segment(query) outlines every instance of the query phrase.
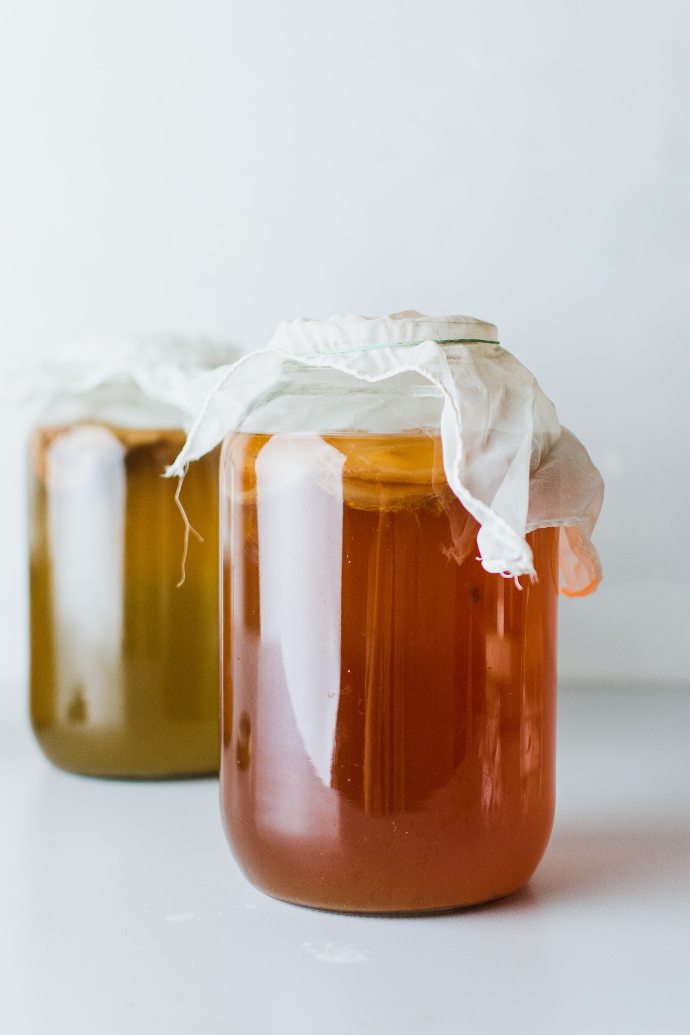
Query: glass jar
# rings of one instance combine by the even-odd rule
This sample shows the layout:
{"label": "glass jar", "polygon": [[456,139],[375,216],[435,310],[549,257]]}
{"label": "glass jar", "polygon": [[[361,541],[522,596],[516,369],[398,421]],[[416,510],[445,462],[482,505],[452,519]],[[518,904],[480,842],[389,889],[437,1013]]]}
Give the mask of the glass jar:
{"label": "glass jar", "polygon": [[[549,526],[528,533],[537,579],[519,582],[484,571],[477,560],[477,523],[449,487],[444,470],[440,432],[442,401],[438,388],[412,372],[372,385],[341,372],[286,362],[278,385],[250,410],[239,430],[226,438],[221,459],[221,546],[223,561],[223,661],[221,793],[225,826],[234,854],[250,880],[271,895],[308,906],[351,912],[414,912],[466,906],[509,894],[529,880],[547,846],[554,813],[554,763],[559,529]],[[445,349],[452,366],[453,345]]]}
{"label": "glass jar", "polygon": [[217,772],[219,749],[218,668],[218,552],[217,519],[218,449],[204,457],[185,481],[181,498],[191,524],[202,540],[190,538],[184,583],[179,585],[185,532],[175,501],[175,485],[161,476],[183,444],[185,415],[177,401],[180,385],[200,373],[195,366],[162,379],[174,383],[153,395],[149,391],[150,369],[138,381],[123,373],[99,381],[95,386],[57,392],[39,416],[31,437],[29,457],[30,575],[30,710],[34,732],[47,758],[64,769],[90,775],[139,778],[175,777]]}

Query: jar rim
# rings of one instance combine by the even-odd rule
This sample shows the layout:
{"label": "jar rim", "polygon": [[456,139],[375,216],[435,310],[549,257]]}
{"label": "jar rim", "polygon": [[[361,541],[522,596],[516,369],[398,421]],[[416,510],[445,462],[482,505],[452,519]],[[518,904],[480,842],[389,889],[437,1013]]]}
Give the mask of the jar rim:
{"label": "jar rim", "polygon": [[479,343],[498,344],[498,330],[496,325],[471,316],[457,315],[434,317],[411,310],[385,316],[371,317],[351,314],[335,315],[323,320],[304,318],[280,322],[269,345],[280,351],[314,353],[381,348],[403,344],[415,344],[430,340],[442,343]]}

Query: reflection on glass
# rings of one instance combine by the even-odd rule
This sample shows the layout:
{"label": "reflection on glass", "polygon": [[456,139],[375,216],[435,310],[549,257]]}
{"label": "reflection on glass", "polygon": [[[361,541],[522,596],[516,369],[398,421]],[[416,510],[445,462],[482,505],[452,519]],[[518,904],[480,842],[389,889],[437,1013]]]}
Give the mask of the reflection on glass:
{"label": "reflection on glass", "polygon": [[342,490],[343,454],[317,437],[297,442],[287,436],[274,436],[259,454],[256,465],[256,487],[258,524],[260,624],[261,632],[260,685],[269,684],[289,699],[301,741],[315,771],[324,784],[330,785],[339,696],[341,644]]}
{"label": "reflection on glass", "polygon": [[[66,434],[57,438],[46,456],[48,539],[60,548],[53,551],[52,579],[55,621],[54,657],[56,695],[55,709],[67,722],[90,723],[103,727],[123,721],[123,704],[119,667],[122,633],[123,544],[126,495],[123,443],[104,427],[85,427],[80,434]],[[74,650],[75,636],[79,642],[79,651]]]}

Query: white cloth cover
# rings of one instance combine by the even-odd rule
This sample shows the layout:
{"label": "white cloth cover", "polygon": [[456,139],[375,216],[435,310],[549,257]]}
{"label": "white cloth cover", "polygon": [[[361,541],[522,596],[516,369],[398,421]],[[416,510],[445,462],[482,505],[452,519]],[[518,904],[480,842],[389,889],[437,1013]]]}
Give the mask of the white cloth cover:
{"label": "white cloth cover", "polygon": [[174,408],[187,415],[198,409],[207,395],[213,381],[212,370],[236,358],[239,350],[235,347],[206,338],[196,338],[173,335],[151,335],[147,336],[93,338],[72,344],[61,350],[54,358],[18,365],[5,373],[2,395],[12,401],[30,403],[40,408],[63,396],[83,396],[105,384],[117,381],[133,383],[146,397]]}
{"label": "white cloth cover", "polygon": [[240,429],[253,404],[278,388],[285,360],[341,371],[370,384],[412,371],[434,385],[442,397],[441,435],[444,468],[449,487],[480,526],[476,544],[484,570],[508,577],[535,576],[532,554],[524,535],[539,527],[561,527],[561,591],[573,596],[591,592],[601,579],[600,561],[590,539],[603,499],[603,480],[578,439],[560,426],[554,406],[542,391],[533,375],[498,343],[495,326],[464,316],[429,318],[412,311],[379,318],[340,316],[323,321],[301,320],[280,323],[267,347],[245,355],[235,363],[216,371],[212,388],[194,420],[184,448],[167,474],[181,477],[189,462],[205,454],[231,432]]}

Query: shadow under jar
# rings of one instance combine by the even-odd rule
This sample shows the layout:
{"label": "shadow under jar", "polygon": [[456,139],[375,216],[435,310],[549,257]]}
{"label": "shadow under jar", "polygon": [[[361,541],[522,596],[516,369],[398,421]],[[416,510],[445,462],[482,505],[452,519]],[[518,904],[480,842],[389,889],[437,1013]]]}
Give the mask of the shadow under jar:
{"label": "shadow under jar", "polygon": [[183,549],[183,526],[174,500],[175,484],[161,477],[184,443],[181,413],[141,396],[135,387],[105,385],[89,393],[88,399],[63,400],[44,413],[30,441],[30,699],[32,726],[43,751],[58,767],[84,774],[110,777],[155,778],[217,773],[219,756],[217,514],[218,450],[205,456],[185,480],[182,497],[189,519],[204,541],[191,540],[184,584],[178,587]]}
{"label": "shadow under jar", "polygon": [[[441,413],[436,389],[407,374],[371,388],[341,374],[294,367],[281,390],[281,407],[269,399],[225,443],[221,460],[221,527],[223,560],[223,668],[221,789],[225,825],[234,854],[252,882],[271,895],[305,905],[349,912],[417,912],[466,906],[506,895],[526,884],[544,854],[553,821],[558,567],[558,528],[543,528],[528,534],[539,581],[521,583],[485,572],[476,559],[478,526],[446,484],[438,430]],[[345,398],[359,432],[337,429]]]}

